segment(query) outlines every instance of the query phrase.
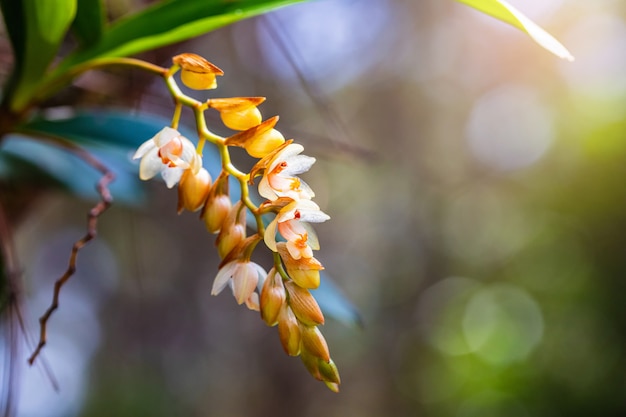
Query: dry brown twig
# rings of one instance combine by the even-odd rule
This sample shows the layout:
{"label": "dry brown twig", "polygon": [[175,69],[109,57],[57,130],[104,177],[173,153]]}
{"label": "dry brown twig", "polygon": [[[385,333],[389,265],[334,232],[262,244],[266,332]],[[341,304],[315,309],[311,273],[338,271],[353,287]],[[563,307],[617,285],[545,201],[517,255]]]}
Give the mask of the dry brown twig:
{"label": "dry brown twig", "polygon": [[52,314],[59,306],[59,298],[61,289],[76,271],[76,260],[79,252],[86,244],[97,236],[98,217],[109,208],[112,203],[113,199],[108,186],[115,178],[115,174],[87,151],[70,142],[62,138],[46,135],[43,138],[63,147],[68,151],[72,153],[101,173],[102,177],[98,181],[96,187],[101,199],[98,203],[91,208],[88,214],[87,225],[87,233],[73,244],[67,268],[64,274],[59,278],[55,282],[52,302],[46,311],[39,319],[40,325],[40,334],[39,341],[35,349],[29,358],[28,363],[32,365],[47,342],[47,324]]}

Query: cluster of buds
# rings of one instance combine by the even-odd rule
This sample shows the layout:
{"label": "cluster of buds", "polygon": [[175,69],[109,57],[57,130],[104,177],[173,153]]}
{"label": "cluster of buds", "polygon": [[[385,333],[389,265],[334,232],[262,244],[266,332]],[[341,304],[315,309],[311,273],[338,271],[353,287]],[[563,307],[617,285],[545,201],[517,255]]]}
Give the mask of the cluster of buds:
{"label": "cluster of buds", "polygon": [[[209,233],[217,234],[216,247],[222,261],[212,287],[212,294],[217,295],[229,285],[238,304],[245,304],[249,309],[258,311],[267,325],[278,327],[281,344],[288,355],[299,356],[310,373],[334,391],[338,391],[340,380],[338,371],[330,356],[327,344],[318,327],[325,322],[319,306],[309,290],[319,287],[322,265],[312,254],[319,249],[319,242],[311,223],[325,222],[329,218],[312,199],[315,192],[297,176],[309,170],[316,159],[301,154],[304,148],[283,136],[275,127],[278,120],[278,115],[264,121],[258,107],[266,98],[258,97],[213,98],[200,102],[182,93],[173,77],[180,69],[182,83],[193,89],[212,89],[217,87],[216,76],[224,75],[220,69],[203,58],[193,54],[182,54],[173,58],[173,67],[164,70],[163,76],[176,104],[176,109],[171,127],[166,127],[139,147],[133,158],[141,158],[139,173],[141,179],[146,180],[160,174],[169,189],[178,184],[178,211],[198,211]],[[182,106],[193,108],[199,137],[196,145],[176,131]],[[203,166],[202,151],[206,141],[216,146],[221,157],[221,172],[215,181]],[[229,149],[233,146],[244,148],[251,157],[260,159],[248,173],[242,172],[231,163]],[[210,109],[218,111],[224,125],[237,132],[228,137],[221,137],[208,129],[203,112]],[[254,250],[262,240],[273,253],[273,265],[269,271],[251,260]],[[256,206],[249,196],[249,187],[259,176],[258,194],[267,200]],[[233,203],[229,193],[229,180],[233,176],[241,187],[241,198]],[[247,218],[249,213],[256,219],[256,229],[249,233]],[[274,216],[266,228],[262,218],[267,215]]]}

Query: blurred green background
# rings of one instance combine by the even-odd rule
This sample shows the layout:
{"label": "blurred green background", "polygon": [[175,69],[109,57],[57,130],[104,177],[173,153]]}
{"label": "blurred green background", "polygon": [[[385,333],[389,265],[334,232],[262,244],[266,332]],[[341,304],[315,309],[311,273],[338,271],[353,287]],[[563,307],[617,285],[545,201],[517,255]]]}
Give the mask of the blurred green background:
{"label": "blurred green background", "polygon": [[[337,0],[312,2],[239,23],[190,42],[142,56],[167,67],[172,56],[185,51],[201,54],[226,71],[218,89],[208,96],[267,96],[263,116],[280,115],[279,129],[305,146],[305,153],[319,160],[304,177],[316,192],[316,200],[332,220],[316,227],[322,247],[319,256],[330,276],[362,313],[361,328],[330,319],[322,329],[342,376],[341,392],[335,395],[309,376],[299,360],[283,354],[275,328],[267,328],[256,314],[236,305],[231,295],[209,296],[218,261],[212,237],[193,214],[176,215],[176,194],[158,181],[145,185],[151,192],[142,206],[115,205],[100,219],[100,237],[81,252],[76,275],[63,290],[60,309],[51,319],[46,357],[62,388],[59,394],[35,367],[21,373],[20,416],[344,416],[521,417],[626,415],[626,2],[615,0],[555,0],[509,1],[560,39],[577,59],[563,63],[530,41],[523,33],[450,0]],[[89,203],[57,193],[38,194],[35,209],[23,214],[16,238],[26,280],[28,326],[36,333],[37,318],[49,304],[53,281],[64,271],[72,242],[82,235]],[[131,106],[133,112],[171,116],[173,106],[162,81],[118,71],[93,73],[78,80],[88,107]],[[141,2],[118,2],[120,15]],[[294,61],[306,82],[292,69]]]}

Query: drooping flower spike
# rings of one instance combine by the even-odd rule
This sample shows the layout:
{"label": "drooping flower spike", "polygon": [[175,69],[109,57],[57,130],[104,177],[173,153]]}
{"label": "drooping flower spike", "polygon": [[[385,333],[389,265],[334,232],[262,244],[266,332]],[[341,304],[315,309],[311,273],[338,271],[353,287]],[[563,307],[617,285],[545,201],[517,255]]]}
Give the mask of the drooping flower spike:
{"label": "drooping flower spike", "polygon": [[[333,391],[338,391],[340,380],[338,370],[330,356],[328,345],[319,328],[324,322],[322,311],[309,289],[317,288],[320,283],[320,270],[325,269],[312,253],[321,247],[312,225],[330,219],[312,200],[316,193],[298,176],[310,170],[316,159],[303,154],[303,146],[286,139],[276,128],[278,115],[263,121],[259,106],[266,98],[259,97],[213,98],[200,102],[182,93],[172,76],[180,69],[182,82],[192,89],[211,89],[217,86],[216,77],[224,74],[218,67],[195,54],[182,54],[173,58],[174,66],[163,73],[177,106],[171,126],[178,126],[182,105],[192,108],[196,118],[198,145],[194,144],[173,128],[167,126],[139,147],[133,158],[140,159],[139,176],[146,181],[160,173],[169,189],[178,183],[178,211],[200,211],[200,217],[209,233],[217,233],[216,246],[221,261],[210,292],[217,296],[229,285],[238,304],[245,304],[249,309],[260,311],[261,318],[268,325],[277,327],[281,343],[287,355],[298,356],[312,376],[322,381]],[[207,142],[215,146],[222,160],[221,173],[214,182],[203,164],[202,151]],[[225,139],[208,129],[203,111],[210,109],[218,111],[225,126],[238,132]],[[260,159],[248,173],[239,170],[231,161],[229,149],[234,146],[244,148],[250,156]],[[267,269],[250,258],[261,239],[273,254],[274,263]],[[259,195],[268,200],[257,206],[252,200],[249,187],[257,176],[262,176],[258,186]],[[229,190],[229,179],[234,179],[240,186],[240,198],[232,202]],[[273,213],[274,217],[266,228],[263,217]],[[256,224],[256,230],[249,230],[248,217]]]}

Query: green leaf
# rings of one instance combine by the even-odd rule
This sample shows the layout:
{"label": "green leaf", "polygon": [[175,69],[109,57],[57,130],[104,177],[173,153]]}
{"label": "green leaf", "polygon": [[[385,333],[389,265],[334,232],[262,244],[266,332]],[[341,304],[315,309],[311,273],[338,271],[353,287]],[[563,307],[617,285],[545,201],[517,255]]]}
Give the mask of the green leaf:
{"label": "green leaf", "polygon": [[[138,178],[138,162],[131,160],[131,156],[140,145],[170,123],[169,119],[153,116],[107,111],[85,111],[68,118],[59,120],[35,119],[20,127],[20,132],[33,138],[51,136],[63,138],[78,145],[92,154],[116,174],[116,178],[111,187],[114,199],[132,204],[140,203],[144,197],[144,186]],[[100,175],[95,169],[59,147],[20,136],[6,141],[0,149],[0,158],[4,155],[30,163],[73,194],[83,198],[94,200],[98,197],[94,185]],[[205,147],[203,155],[204,166],[216,177],[221,168],[221,163],[217,150],[213,147]],[[5,177],[13,173],[6,160],[4,169],[0,161],[0,177]],[[179,131],[184,135],[191,138],[195,135],[194,130],[179,126]],[[20,178],[29,173],[20,173]]]}
{"label": "green leaf", "polygon": [[[0,177],[19,183],[23,181],[29,183],[35,183],[41,186],[56,185],[76,196],[88,200],[95,201],[100,199],[95,187],[102,174],[73,154],[69,153],[63,149],[48,143],[37,141],[27,137],[13,135],[5,138],[0,149]],[[122,202],[126,204],[137,204],[142,202],[145,197],[145,193],[136,172],[136,168],[128,160],[126,152],[110,147],[102,147],[86,146],[83,148],[93,154],[112,171],[115,173],[116,177],[109,187],[116,202]]]}
{"label": "green leaf", "polygon": [[94,145],[119,147],[130,151],[135,149],[145,141],[150,138],[165,126],[170,125],[170,120],[161,117],[117,111],[81,111],[70,117],[58,119],[37,118],[24,125],[20,126],[21,130],[31,132],[35,135],[39,133],[61,137],[80,145]]}
{"label": "green leaf", "polygon": [[504,0],[456,0],[516,27],[525,32],[540,45],[557,56],[572,62],[574,58],[568,50],[556,39]]}
{"label": "green leaf", "polygon": [[[125,160],[129,160],[130,156],[141,144],[152,137],[164,127],[170,125],[170,119],[142,114],[123,113],[119,111],[83,111],[71,117],[63,119],[49,120],[41,118],[33,120],[25,125],[21,126],[22,130],[30,133],[35,136],[38,134],[62,137],[81,146],[96,147],[113,147],[124,151]],[[212,175],[218,175],[221,169],[221,160],[217,151],[214,147],[206,146],[203,155],[204,164]],[[190,138],[196,137],[195,131],[180,125],[178,129],[184,136]],[[133,167],[133,173],[137,175],[137,167]]]}
{"label": "green leaf", "polygon": [[91,48],[78,52],[68,57],[60,66],[58,72],[62,72],[73,66],[89,60],[105,57],[121,57],[135,54],[185,40],[208,32],[243,19],[264,13],[280,7],[299,2],[304,0],[235,0],[231,1],[187,0],[169,0],[155,5],[120,20],[115,23],[105,32],[100,41]]}
{"label": "green leaf", "polygon": [[100,40],[105,30],[105,9],[102,0],[78,0],[77,5],[76,17],[72,25],[72,30],[80,42],[83,47],[91,46]]}
{"label": "green leaf", "polygon": [[[15,79],[16,83],[12,91],[11,106],[12,110],[20,110],[27,105],[29,100],[56,53],[76,13],[76,0],[21,0],[23,14],[20,23],[25,25],[23,36],[24,36],[23,51],[16,69],[19,73]],[[18,34],[14,28],[10,30],[17,36],[16,40],[21,39],[22,34]]]}
{"label": "green leaf", "polygon": [[362,326],[362,320],[358,310],[343,294],[333,281],[323,271],[321,274],[321,282],[319,287],[311,292],[318,303],[321,309],[326,316],[331,317],[349,326]]}

